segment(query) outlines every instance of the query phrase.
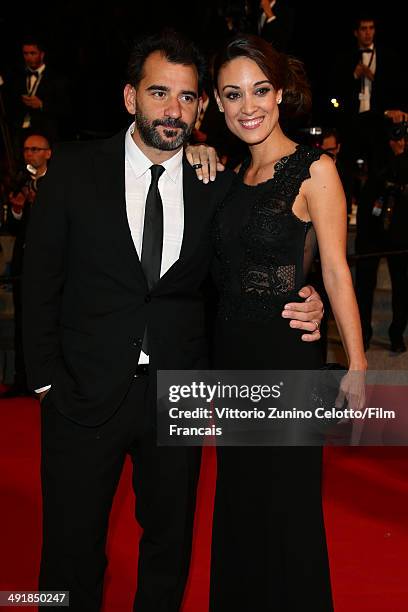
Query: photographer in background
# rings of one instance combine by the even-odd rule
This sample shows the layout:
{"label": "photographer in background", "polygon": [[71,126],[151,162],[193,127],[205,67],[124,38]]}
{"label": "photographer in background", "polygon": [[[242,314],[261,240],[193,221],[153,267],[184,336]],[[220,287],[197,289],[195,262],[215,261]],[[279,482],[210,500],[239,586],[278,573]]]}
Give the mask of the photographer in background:
{"label": "photographer in background", "polygon": [[395,123],[388,121],[386,127],[386,147],[382,167],[374,174],[370,175],[363,189],[358,207],[357,216],[356,255],[364,255],[356,261],[356,293],[360,311],[365,349],[369,348],[372,332],[371,320],[374,294],[380,257],[374,255],[363,257],[372,253],[387,252],[396,252],[387,256],[392,288],[392,321],[388,331],[391,344],[389,349],[396,354],[407,351],[403,336],[408,320],[408,252],[400,253],[408,248],[408,152],[407,148],[408,126],[407,122]]}
{"label": "photographer in background", "polygon": [[8,231],[15,236],[15,239],[11,264],[11,274],[13,278],[14,326],[14,344],[15,354],[14,381],[11,387],[0,396],[0,398],[8,398],[32,394],[28,391],[22,344],[21,303],[21,281],[23,269],[23,259],[25,243],[31,208],[35,201],[39,182],[45,176],[52,153],[50,141],[42,134],[33,133],[24,140],[23,149],[24,169],[20,170],[12,183],[12,189],[9,195],[9,208],[7,222]]}

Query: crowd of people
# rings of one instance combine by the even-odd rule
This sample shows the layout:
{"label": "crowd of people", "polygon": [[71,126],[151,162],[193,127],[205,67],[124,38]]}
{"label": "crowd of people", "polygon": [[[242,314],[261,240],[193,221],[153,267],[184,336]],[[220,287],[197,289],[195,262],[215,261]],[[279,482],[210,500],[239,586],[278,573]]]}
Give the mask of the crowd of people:
{"label": "crowd of people", "polygon": [[[299,141],[310,125],[311,91],[302,61],[285,53],[291,42],[278,35],[280,18],[288,35],[293,14],[280,8],[284,0],[262,2],[255,33],[240,31],[252,19],[245,2],[243,12],[230,14],[224,7],[225,26],[231,35],[213,55],[211,87],[203,56],[192,43],[174,30],[139,38],[131,50],[123,96],[128,119],[126,129],[104,139],[100,131],[81,138],[71,122],[69,82],[48,70],[45,51],[38,39],[23,41],[24,74],[8,82],[4,97],[12,150],[23,153],[23,174],[2,193],[9,200],[8,229],[16,233],[14,291],[16,327],[16,392],[34,392],[41,402],[43,527],[40,590],[69,590],[71,610],[99,611],[102,600],[108,518],[126,455],[132,457],[137,519],[142,527],[135,609],[139,612],[178,612],[188,573],[200,455],[199,448],[156,446],[156,371],[215,368],[221,370],[321,370],[326,364],[319,337],[323,310],[322,298],[306,283],[318,247],[322,284],[339,330],[347,358],[341,392],[353,409],[364,405],[365,350],[369,345],[372,284],[362,292],[359,282],[369,277],[360,262],[357,277],[357,302],[347,258],[347,198],[355,198],[352,165],[362,155],[367,171],[359,195],[358,255],[372,255],[372,248],[393,249],[398,241],[398,254],[388,257],[394,293],[391,350],[405,351],[403,336],[408,314],[406,300],[396,299],[407,285],[407,255],[399,227],[406,221],[407,190],[405,140],[406,108],[400,86],[381,98],[376,89],[383,67],[382,52],[374,45],[375,21],[365,16],[353,27],[356,48],[344,64],[344,80],[339,77],[337,99],[348,122],[322,130],[314,144]],[[217,447],[218,470],[213,535],[210,607],[213,612],[280,609],[296,612],[306,609],[329,612],[333,607],[321,492],[322,446]],[[212,269],[211,301],[216,310],[211,326],[206,326],[204,285]],[[236,533],[245,521],[252,527],[237,542]],[[369,227],[381,225],[377,243]],[[370,259],[372,279],[380,255]],[[365,299],[363,327],[359,319]]]}
{"label": "crowd of people", "polygon": [[[296,141],[312,144],[335,158],[346,196],[348,215],[362,202],[359,209],[356,248],[358,258],[356,279],[358,300],[363,321],[364,341],[366,349],[370,347],[372,301],[379,259],[374,253],[399,251],[399,255],[387,261],[397,261],[391,275],[393,291],[393,321],[390,328],[391,351],[398,352],[405,351],[404,333],[407,318],[405,301],[406,273],[404,232],[386,231],[384,222],[387,215],[387,227],[404,226],[405,216],[398,211],[405,206],[406,191],[403,162],[398,176],[399,186],[393,193],[393,216],[389,213],[387,205],[380,207],[378,197],[383,202],[386,178],[373,201],[372,183],[379,176],[383,176],[389,160],[389,148],[394,141],[402,160],[406,154],[408,95],[401,69],[403,59],[387,46],[376,43],[376,21],[369,15],[356,19],[352,29],[355,46],[333,56],[333,69],[328,73],[326,91],[331,92],[333,105],[327,108],[318,100],[319,117],[309,112],[282,124],[286,133]],[[116,119],[101,121],[97,111],[96,120],[88,123],[75,112],[82,104],[77,98],[80,90],[86,100],[82,76],[77,83],[56,69],[42,40],[32,35],[22,38],[20,67],[6,73],[1,89],[3,150],[1,194],[3,215],[1,230],[18,236],[13,260],[20,260],[26,222],[16,223],[17,199],[21,210],[32,207],[35,194],[29,186],[40,177],[30,169],[30,155],[26,155],[27,139],[36,138],[48,143],[39,155],[45,152],[48,161],[54,143],[69,140],[90,140],[109,136],[126,125],[126,116],[117,103],[112,114]],[[258,7],[246,0],[217,3],[216,17],[217,43],[238,32],[254,33],[271,42],[277,50],[291,53],[296,43],[293,36],[296,11],[292,5],[282,0],[262,1]],[[235,168],[247,154],[247,147],[225,124],[213,96],[211,80],[204,82],[202,97],[203,104],[189,139],[190,144],[204,143],[215,148],[221,162],[229,168]],[[15,392],[26,393],[25,375],[20,366],[20,325],[17,321]],[[19,316],[18,281],[14,281],[14,306]],[[12,264],[11,276],[21,276],[21,268]],[[207,61],[211,60],[216,49],[207,48]],[[106,92],[112,108],[113,92]],[[373,222],[376,227],[377,234],[370,229]],[[118,76],[123,69],[118,65]],[[315,131],[314,124],[322,126]],[[370,209],[375,212],[363,214]]]}

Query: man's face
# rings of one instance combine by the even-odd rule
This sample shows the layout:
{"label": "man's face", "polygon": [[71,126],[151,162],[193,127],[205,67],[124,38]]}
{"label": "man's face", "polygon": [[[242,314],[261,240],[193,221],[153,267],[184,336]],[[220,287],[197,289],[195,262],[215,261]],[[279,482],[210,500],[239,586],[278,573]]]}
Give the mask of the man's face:
{"label": "man's face", "polygon": [[335,159],[338,153],[339,153],[340,147],[339,143],[337,142],[337,138],[333,135],[329,135],[325,137],[324,137],[321,144],[321,149],[326,152],[330,153]]}
{"label": "man's face", "polygon": [[31,69],[34,70],[38,69],[43,63],[44,56],[44,52],[39,49],[36,45],[23,45],[22,52],[23,50],[23,55],[26,66]]}
{"label": "man's face", "polygon": [[39,135],[32,135],[27,138],[24,143],[23,148],[24,159],[26,164],[29,164],[37,170],[43,171],[47,168],[47,163],[51,156],[51,150],[46,139]]}
{"label": "man's face", "polygon": [[135,116],[135,130],[133,137],[137,144],[141,145],[142,149],[146,147],[166,151],[178,151],[188,139],[194,126],[201,101],[198,97],[198,74],[195,66],[191,65],[187,66],[170,62],[158,51],[148,56],[143,67],[143,77],[135,90],[130,84],[125,87],[125,104],[129,113]]}
{"label": "man's face", "polygon": [[358,44],[360,48],[365,48],[371,46],[374,40],[375,32],[375,26],[374,21],[368,20],[370,21],[361,21],[359,27],[353,32],[357,40]]}

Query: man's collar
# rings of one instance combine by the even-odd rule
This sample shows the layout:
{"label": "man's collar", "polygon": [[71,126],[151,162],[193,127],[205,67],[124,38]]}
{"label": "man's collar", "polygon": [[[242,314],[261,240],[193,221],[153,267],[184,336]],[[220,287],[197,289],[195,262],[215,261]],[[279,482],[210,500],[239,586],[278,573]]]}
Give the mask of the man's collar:
{"label": "man's collar", "polygon": [[[153,164],[151,160],[143,153],[132,138],[132,134],[134,130],[134,123],[130,125],[130,126],[125,135],[125,155],[131,166],[135,174],[136,178],[139,178],[148,171]],[[181,171],[183,155],[183,148],[173,156],[161,164],[172,181],[176,182]]]}
{"label": "man's collar", "polygon": [[45,176],[47,172],[47,168],[48,170],[47,166],[44,171],[44,172],[40,173],[42,174],[35,175],[35,180],[36,180]]}
{"label": "man's collar", "polygon": [[42,74],[46,67],[47,66],[43,63],[41,66],[35,69],[32,69],[27,66],[26,65],[26,70],[32,72],[37,72],[39,75]]}

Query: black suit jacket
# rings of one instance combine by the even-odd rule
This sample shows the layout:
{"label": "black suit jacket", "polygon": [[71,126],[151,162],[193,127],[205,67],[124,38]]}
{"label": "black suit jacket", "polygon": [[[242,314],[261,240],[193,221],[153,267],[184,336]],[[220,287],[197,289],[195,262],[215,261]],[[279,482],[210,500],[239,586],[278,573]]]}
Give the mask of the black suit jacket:
{"label": "black suit jacket", "polygon": [[[404,74],[398,55],[388,48],[377,45],[376,50],[376,70],[372,86],[370,105],[371,111],[382,116],[385,110],[407,108],[406,89]],[[353,74],[361,56],[360,52],[357,47],[340,55],[335,60],[334,69],[330,71],[331,76],[330,95],[336,97],[340,102],[341,111],[349,115],[357,115],[359,111],[359,95],[361,87],[361,79],[355,79]]]}
{"label": "black suit jacket", "polygon": [[29,385],[34,389],[51,384],[50,394],[58,409],[74,420],[91,425],[103,422],[112,415],[129,389],[139,358],[145,327],[149,329],[150,364],[152,369],[189,369],[207,367],[207,344],[205,335],[202,285],[208,271],[212,253],[210,226],[215,207],[223,200],[233,180],[232,172],[221,173],[213,184],[205,185],[196,179],[195,173],[184,159],[183,165],[184,235],[179,259],[160,280],[155,288],[149,292],[131,235],[126,215],[124,168],[124,132],[106,141],[66,144],[54,154],[52,167],[42,183],[32,215],[26,245],[23,279],[24,316],[23,321],[25,353]]}
{"label": "black suit jacket", "polygon": [[17,129],[21,129],[25,115],[29,112],[31,119],[30,129],[43,133],[52,140],[68,138],[72,137],[73,123],[72,111],[73,113],[71,88],[67,78],[59,74],[51,68],[46,65],[35,95],[43,102],[43,109],[31,109],[23,104],[21,96],[27,94],[27,76],[23,70],[5,82],[5,99],[7,115],[11,124]]}
{"label": "black suit jacket", "polygon": [[[390,151],[388,161],[379,169],[369,177],[362,191],[357,210],[356,253],[364,253],[408,249],[408,151],[395,157]],[[378,198],[383,198],[383,207],[380,216],[372,215],[374,203]],[[392,201],[392,208],[389,227],[387,231],[384,224],[388,206]]]}
{"label": "black suit jacket", "polygon": [[[281,52],[287,53],[291,51],[295,22],[295,10],[287,0],[281,2],[278,0],[273,8],[276,18],[270,22],[265,21],[259,32],[259,35],[272,45],[276,49]],[[259,17],[260,22],[261,17]]]}

